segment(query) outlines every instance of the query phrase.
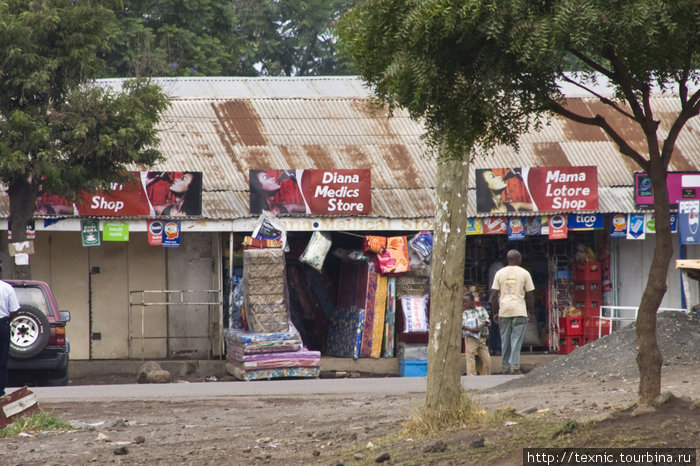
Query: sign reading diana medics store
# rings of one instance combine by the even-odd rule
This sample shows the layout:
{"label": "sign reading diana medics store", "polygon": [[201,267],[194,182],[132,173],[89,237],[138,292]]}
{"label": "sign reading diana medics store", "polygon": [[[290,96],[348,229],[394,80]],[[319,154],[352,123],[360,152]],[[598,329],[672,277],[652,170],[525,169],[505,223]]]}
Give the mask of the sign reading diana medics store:
{"label": "sign reading diana medics store", "polygon": [[598,189],[597,166],[569,166],[567,167],[549,167],[476,169],[477,212],[552,211],[598,210]]}
{"label": "sign reading diana medics store", "polygon": [[250,211],[255,214],[267,211],[276,214],[367,214],[371,212],[371,171],[367,169],[289,169],[285,170],[249,170],[250,196]]}

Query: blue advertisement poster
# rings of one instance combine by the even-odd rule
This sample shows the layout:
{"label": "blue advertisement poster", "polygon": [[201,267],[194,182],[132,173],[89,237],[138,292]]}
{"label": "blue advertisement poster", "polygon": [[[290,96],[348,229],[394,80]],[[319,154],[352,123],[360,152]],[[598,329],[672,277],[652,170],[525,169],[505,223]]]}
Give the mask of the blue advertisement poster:
{"label": "blue advertisement poster", "polygon": [[568,229],[580,231],[585,230],[596,230],[603,229],[604,223],[604,218],[603,214],[569,214],[568,219]]}
{"label": "blue advertisement poster", "polygon": [[645,239],[645,213],[633,213],[629,214],[627,235],[627,239]]}
{"label": "blue advertisement poster", "polygon": [[627,234],[627,221],[628,219],[627,214],[619,213],[611,215],[610,230],[610,237],[615,238],[626,238]]}
{"label": "blue advertisement poster", "polygon": [[163,229],[162,244],[163,247],[180,247],[180,238],[181,234],[180,223],[179,221],[164,221]]}
{"label": "blue advertisement poster", "polygon": [[507,232],[509,241],[517,241],[525,239],[525,232],[523,218],[519,217],[509,217],[508,221]]}
{"label": "blue advertisement poster", "polygon": [[680,243],[684,245],[687,244],[700,244],[700,230],[699,226],[700,216],[700,200],[692,200],[690,201],[679,201],[678,224]]}

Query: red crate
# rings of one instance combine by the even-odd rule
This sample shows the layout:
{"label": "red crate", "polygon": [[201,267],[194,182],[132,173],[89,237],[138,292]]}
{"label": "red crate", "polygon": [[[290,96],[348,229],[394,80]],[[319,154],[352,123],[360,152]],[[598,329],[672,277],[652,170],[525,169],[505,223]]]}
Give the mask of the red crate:
{"label": "red crate", "polygon": [[583,317],[583,333],[584,337],[598,338],[600,328],[600,336],[604,336],[610,334],[612,330],[611,321],[607,320],[600,319],[595,317]]}
{"label": "red crate", "polygon": [[584,317],[599,317],[600,313],[600,309],[601,301],[599,300],[584,299],[580,300],[574,300],[575,308],[581,312]]}
{"label": "red crate", "polygon": [[581,317],[559,317],[559,323],[560,331],[561,335],[572,336],[579,336],[583,334],[583,325]]}
{"label": "red crate", "polygon": [[597,281],[592,281],[588,282],[584,281],[574,282],[574,301],[583,301],[587,300],[600,302],[602,298],[601,282]]}
{"label": "red crate", "polygon": [[584,345],[587,344],[588,344],[598,339],[597,334],[595,337],[587,336],[583,336],[583,341]]}
{"label": "red crate", "polygon": [[576,262],[573,267],[574,269],[573,273],[574,281],[601,281],[601,267],[600,262]]}
{"label": "red crate", "polygon": [[557,352],[559,354],[568,354],[578,347],[582,345],[582,337],[578,336],[562,336],[560,339],[559,348]]}

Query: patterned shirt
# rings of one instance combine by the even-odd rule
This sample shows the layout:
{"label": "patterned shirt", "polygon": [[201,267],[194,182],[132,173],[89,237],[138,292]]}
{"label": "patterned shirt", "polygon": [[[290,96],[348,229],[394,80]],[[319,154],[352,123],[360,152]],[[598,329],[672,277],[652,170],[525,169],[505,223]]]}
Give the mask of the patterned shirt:
{"label": "patterned shirt", "polygon": [[[476,306],[475,308],[463,310],[462,317],[462,327],[468,326],[473,327],[467,324],[469,319],[477,319],[478,324],[485,322],[490,322],[490,320],[487,311],[481,306]],[[489,326],[484,326],[481,330],[480,337],[484,338],[489,335]]]}

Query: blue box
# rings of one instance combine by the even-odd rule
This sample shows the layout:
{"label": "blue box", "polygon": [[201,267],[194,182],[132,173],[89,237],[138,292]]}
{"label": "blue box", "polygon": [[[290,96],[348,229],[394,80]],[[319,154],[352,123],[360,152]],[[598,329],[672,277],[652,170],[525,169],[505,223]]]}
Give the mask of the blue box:
{"label": "blue box", "polygon": [[427,360],[399,360],[399,375],[402,377],[423,377],[427,376]]}

